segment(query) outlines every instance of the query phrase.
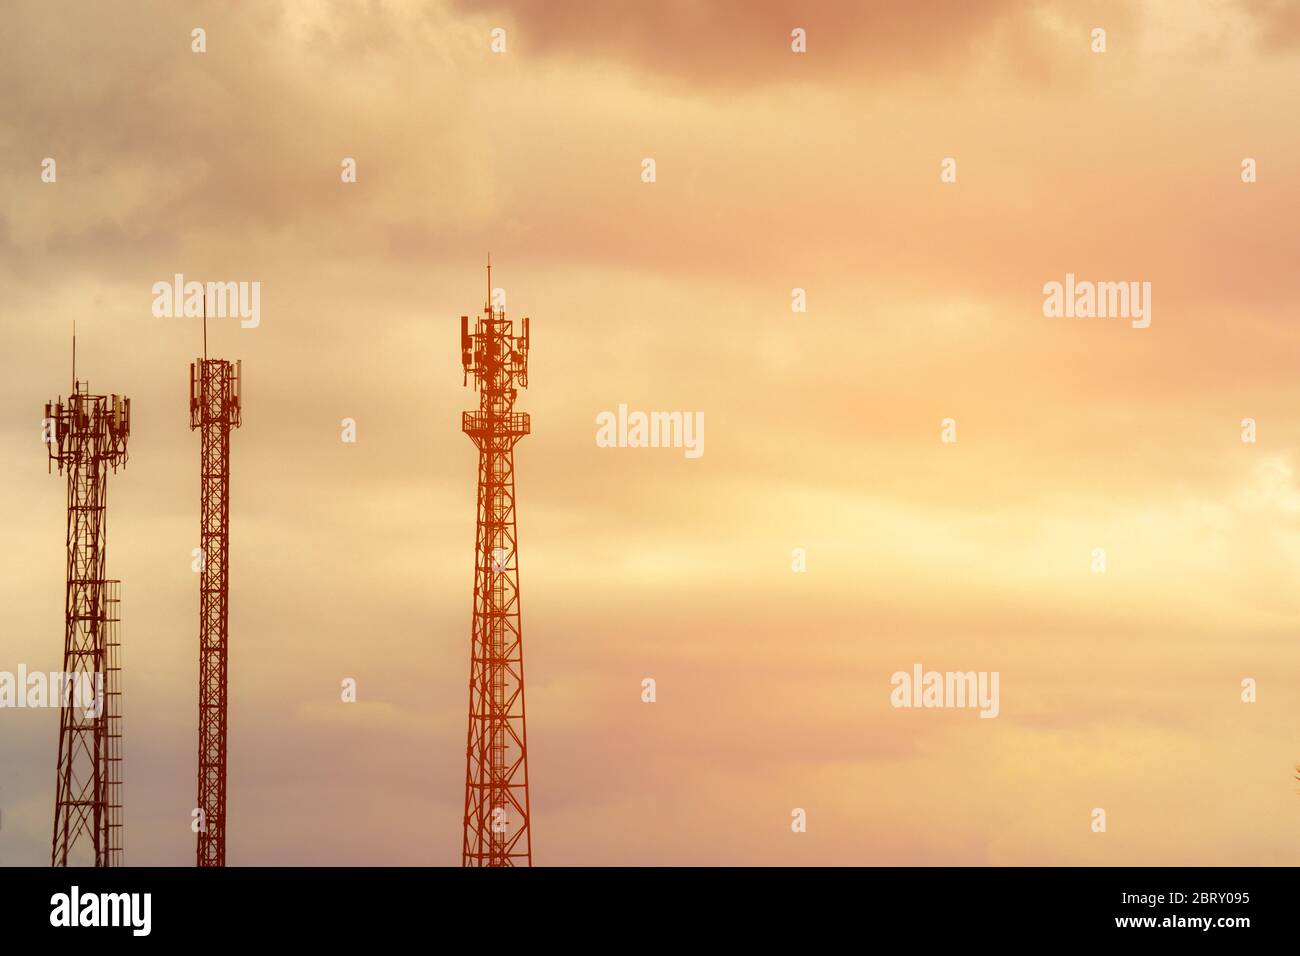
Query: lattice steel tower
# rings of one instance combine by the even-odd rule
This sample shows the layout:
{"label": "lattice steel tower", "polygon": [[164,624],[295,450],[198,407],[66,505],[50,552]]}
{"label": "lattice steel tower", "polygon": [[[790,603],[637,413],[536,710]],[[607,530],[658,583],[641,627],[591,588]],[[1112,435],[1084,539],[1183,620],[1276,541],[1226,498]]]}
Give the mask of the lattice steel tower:
{"label": "lattice steel tower", "polygon": [[[120,647],[117,629],[120,582],[105,579],[107,472],[126,464],[130,422],[130,400],[120,396],[91,395],[88,385],[76,380],[74,338],[73,389],[66,402],[61,398],[45,405],[45,437],[49,458],[67,478],[65,633],[63,670],[70,680],[61,696],[59,743],[51,866],[65,866],[82,862],[115,867],[122,862]],[[71,695],[74,687],[94,687],[96,699],[90,708]]]}
{"label": "lattice steel tower", "polygon": [[241,363],[203,357],[190,365],[190,428],[200,430],[200,525],[201,547],[199,627],[199,687],[197,809],[203,812],[197,837],[196,867],[224,867],[226,856],[228,649],[228,554],[230,458],[230,432],[241,425]]}
{"label": "lattice steel tower", "polygon": [[531,866],[531,845],[523,662],[518,577],[513,446],[530,430],[529,414],[513,411],[518,385],[526,388],[530,319],[522,319],[522,335],[514,336],[514,326],[492,302],[490,257],[488,264],[488,301],[471,334],[468,316],[461,316],[461,344],[465,383],[471,374],[480,396],[478,411],[463,412],[462,427],[478,448],[477,526],[471,647],[463,849],[463,866]]}

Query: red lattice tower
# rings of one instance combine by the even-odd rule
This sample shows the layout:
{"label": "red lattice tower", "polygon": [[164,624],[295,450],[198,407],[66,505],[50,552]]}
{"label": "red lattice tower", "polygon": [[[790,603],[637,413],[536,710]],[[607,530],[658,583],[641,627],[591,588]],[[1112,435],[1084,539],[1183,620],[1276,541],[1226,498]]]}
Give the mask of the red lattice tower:
{"label": "red lattice tower", "polygon": [[228,674],[228,561],[230,490],[230,432],[241,425],[240,363],[202,357],[190,366],[190,427],[200,430],[200,528],[201,548],[199,630],[199,690],[197,808],[201,813],[196,852],[196,867],[224,867],[226,860],[227,730]]}
{"label": "red lattice tower", "polygon": [[[105,578],[107,473],[126,464],[130,421],[130,400],[120,396],[92,395],[87,384],[75,380],[75,340],[73,390],[66,402],[61,398],[45,405],[45,439],[50,459],[67,478],[67,551],[63,671],[68,680],[61,706],[51,866],[91,863],[96,866],[119,866],[122,861],[121,726],[118,612],[120,582]],[[71,696],[76,687],[95,687],[96,700],[90,707]]]}
{"label": "red lattice tower", "polygon": [[462,413],[462,428],[478,447],[477,527],[473,606],[462,865],[466,866],[531,866],[531,846],[524,683],[517,554],[514,467],[514,446],[531,428],[528,414],[513,411],[518,386],[526,387],[530,319],[522,319],[522,335],[515,336],[512,322],[493,306],[490,259],[488,266],[488,300],[471,333],[468,316],[461,316],[461,349],[466,384],[471,374],[480,396],[479,410]]}

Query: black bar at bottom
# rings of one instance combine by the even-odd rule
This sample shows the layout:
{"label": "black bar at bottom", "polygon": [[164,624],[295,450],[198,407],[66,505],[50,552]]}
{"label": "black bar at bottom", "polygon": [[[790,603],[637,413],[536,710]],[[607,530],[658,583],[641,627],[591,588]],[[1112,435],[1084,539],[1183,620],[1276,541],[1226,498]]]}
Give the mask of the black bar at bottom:
{"label": "black bar at bottom", "polygon": [[856,869],[850,868],[540,868],[488,872],[433,868],[35,869],[0,869],[0,926],[6,943],[29,937],[76,935],[78,941],[201,943],[205,952],[217,944],[283,938],[296,943],[362,940],[378,944],[417,939],[437,947],[482,934],[482,940],[585,942],[618,947],[642,944],[695,948],[703,939],[771,945],[780,940],[805,947],[814,940],[839,938],[855,948],[903,932],[926,951],[936,942],[1040,941],[1130,937],[1139,945],[1201,938],[1230,946],[1257,933],[1294,938],[1293,869],[1185,868]]}

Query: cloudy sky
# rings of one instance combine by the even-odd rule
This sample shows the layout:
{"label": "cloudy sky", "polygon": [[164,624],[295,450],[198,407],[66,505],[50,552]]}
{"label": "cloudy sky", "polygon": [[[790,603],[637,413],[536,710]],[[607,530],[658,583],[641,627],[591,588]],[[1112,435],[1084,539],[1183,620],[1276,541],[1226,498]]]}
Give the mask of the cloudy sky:
{"label": "cloudy sky", "polygon": [[[129,466],[109,479],[108,574],[123,581],[126,863],[191,865],[196,764],[198,437],[188,429],[188,364],[202,348],[198,322],[152,315],[152,283],[172,278],[261,282],[261,325],[212,322],[209,353],[244,362],[244,427],[233,435],[229,848],[231,864],[459,864],[474,529],[475,452],[458,419],[477,399],[460,381],[457,316],[482,308],[487,252],[511,315],[532,317],[531,387],[518,400],[534,425],[516,453],[535,861],[539,864],[1294,864],[1300,847],[1300,591],[1300,348],[1294,284],[1300,173],[1300,16],[1283,2],[676,2],[16,3],[7,5],[0,40],[0,671],[58,669],[62,650],[65,492],[40,443],[42,403],[69,390],[71,324],[77,322],[79,378],[134,399]],[[0,864],[48,863],[58,720],[52,710],[0,710]],[[1000,715],[890,707],[891,674],[925,669],[1000,672]],[[704,412],[706,452],[596,447],[595,416],[618,407]],[[1043,285],[1065,278],[1151,282],[1151,323],[1043,316]],[[339,701],[346,677],[358,681],[358,704]],[[357,420],[358,442],[341,442],[341,419]],[[340,181],[343,158],[356,159],[357,183]],[[807,53],[791,52],[792,29],[806,29]]]}

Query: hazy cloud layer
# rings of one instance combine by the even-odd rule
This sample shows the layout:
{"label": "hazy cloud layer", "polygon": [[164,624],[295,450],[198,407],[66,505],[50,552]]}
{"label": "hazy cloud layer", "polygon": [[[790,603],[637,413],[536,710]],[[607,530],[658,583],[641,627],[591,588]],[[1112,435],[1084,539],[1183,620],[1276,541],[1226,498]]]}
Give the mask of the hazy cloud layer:
{"label": "hazy cloud layer", "polygon": [[[0,49],[0,669],[59,666],[63,606],[63,479],[46,475],[40,407],[70,387],[70,330],[78,322],[78,374],[136,403],[129,467],[109,480],[109,572],[125,582],[127,862],[188,864],[193,848],[198,437],[187,428],[187,365],[202,347],[197,322],[151,316],[151,284],[174,276],[262,282],[262,325],[210,324],[211,354],[244,360],[246,416],[233,441],[230,861],[249,864],[458,862],[474,509],[474,448],[461,432],[457,316],[480,309],[489,249],[512,314],[533,316],[531,387],[520,395],[535,430],[518,448],[520,545],[538,863],[1275,863],[1294,858],[1300,603],[1300,419],[1293,281],[1299,150],[1291,100],[1300,77],[1287,8],[1265,4],[598,4],[301,4],[10,4]],[[47,861],[57,721],[52,712],[0,712],[0,863]],[[918,660],[928,667],[1002,671],[1002,716],[891,709],[888,676]],[[595,414],[618,406],[705,411],[706,455],[596,448]],[[1154,323],[1043,318],[1042,285],[1065,275],[1153,282]],[[1107,806],[1112,830],[1100,839],[1087,828],[1091,807]],[[809,54],[789,53],[791,26],[809,29]],[[488,30],[506,26],[510,52],[491,55]],[[1108,53],[1088,52],[1091,25],[1108,28]],[[1243,677],[1260,681],[1259,704],[1238,702]],[[339,703],[342,678],[357,678],[361,703]],[[1092,548],[1108,549],[1108,573],[1088,573]],[[809,833],[790,833],[791,808],[808,809]],[[358,420],[358,444],[339,442],[341,418]],[[958,159],[958,183],[938,182],[944,156]],[[1259,183],[1239,182],[1245,156],[1259,160]],[[357,159],[358,183],[339,183],[342,158]],[[1259,421],[1259,442],[1240,442],[1242,418]],[[208,29],[208,53],[189,52],[196,25]],[[808,573],[790,573],[794,547],[808,549]],[[39,181],[44,157],[58,159],[58,183]],[[793,287],[807,289],[808,313],[789,311]],[[645,676],[659,683],[657,704],[639,702]],[[959,442],[939,443],[940,421],[952,416]],[[639,181],[644,157],[657,159],[657,183]]]}

